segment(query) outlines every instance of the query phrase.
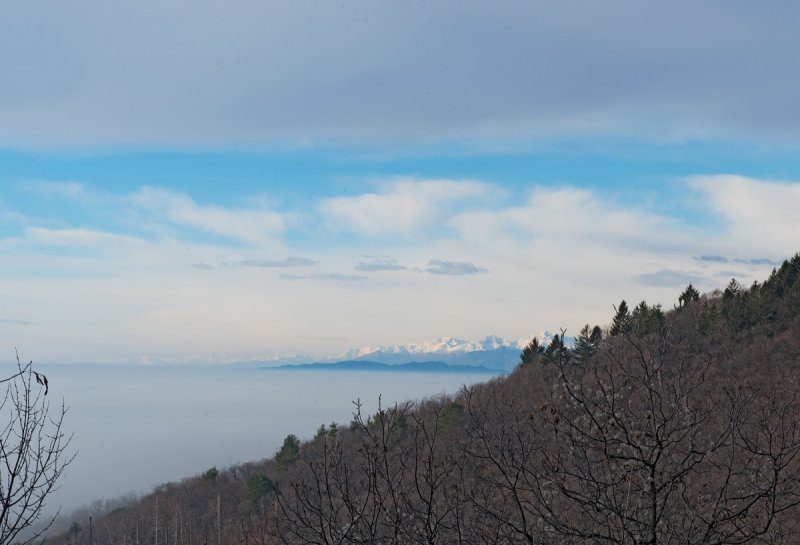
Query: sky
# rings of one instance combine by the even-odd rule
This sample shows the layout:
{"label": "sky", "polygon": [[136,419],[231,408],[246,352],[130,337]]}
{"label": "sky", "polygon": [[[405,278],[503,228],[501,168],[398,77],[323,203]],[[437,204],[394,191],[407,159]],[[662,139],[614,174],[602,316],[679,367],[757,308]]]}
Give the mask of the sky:
{"label": "sky", "polygon": [[615,302],[646,300],[670,308],[688,282],[707,292],[724,286],[733,277],[746,284],[765,278],[773,267],[800,249],[800,116],[796,29],[800,8],[795,2],[679,1],[659,4],[630,1],[387,2],[139,1],[80,0],[56,4],[33,1],[0,4],[0,352],[42,362],[226,362],[302,354],[324,357],[355,347],[414,342],[444,336],[477,339],[493,334],[514,339],[564,327],[573,333],[585,323],[608,324]]}

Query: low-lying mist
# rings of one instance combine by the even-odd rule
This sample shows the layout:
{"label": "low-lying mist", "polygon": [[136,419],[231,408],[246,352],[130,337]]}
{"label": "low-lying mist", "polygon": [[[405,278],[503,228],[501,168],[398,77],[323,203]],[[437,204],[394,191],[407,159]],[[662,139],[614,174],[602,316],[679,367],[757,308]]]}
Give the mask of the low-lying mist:
{"label": "low-lying mist", "polygon": [[102,365],[44,365],[36,367],[49,376],[51,403],[59,403],[62,397],[69,408],[64,428],[75,432],[71,449],[79,451],[75,461],[68,467],[57,491],[48,502],[48,512],[54,513],[60,505],[62,514],[98,499],[106,499],[132,492],[148,492],[154,485],[195,475],[213,466],[223,468],[233,464],[272,456],[288,433],[309,439],[321,424],[328,424],[333,420],[346,425],[352,417],[353,401],[360,398],[367,412],[376,410],[379,395],[384,405],[454,391],[462,385],[487,380],[487,375],[348,372],[313,372],[248,370],[220,367],[170,367]]}

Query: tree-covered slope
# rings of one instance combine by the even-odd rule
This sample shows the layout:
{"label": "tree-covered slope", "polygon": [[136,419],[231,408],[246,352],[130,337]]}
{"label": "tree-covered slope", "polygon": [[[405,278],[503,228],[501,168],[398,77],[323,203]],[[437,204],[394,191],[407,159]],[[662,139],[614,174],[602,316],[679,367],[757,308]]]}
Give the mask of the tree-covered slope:
{"label": "tree-covered slope", "polygon": [[[765,281],[746,288],[733,281],[725,289],[701,296],[691,285],[679,295],[673,309],[620,302],[606,328],[585,326],[571,349],[557,338],[546,346],[532,341],[512,374],[464,389],[455,395],[381,408],[375,415],[356,412],[350,424],[322,426],[314,439],[302,444],[291,435],[273,458],[162,486],[151,494],[93,519],[92,544],[179,545],[300,543],[555,544],[731,544],[796,542],[800,497],[800,253],[784,263]],[[89,543],[87,520],[78,520],[71,532],[52,538],[52,543]]]}

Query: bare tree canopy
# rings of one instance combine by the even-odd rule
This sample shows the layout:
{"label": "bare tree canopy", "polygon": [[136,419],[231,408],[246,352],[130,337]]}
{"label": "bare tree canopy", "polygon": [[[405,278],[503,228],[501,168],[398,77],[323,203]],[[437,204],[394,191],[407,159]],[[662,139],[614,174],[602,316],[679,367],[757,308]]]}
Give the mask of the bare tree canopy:
{"label": "bare tree canopy", "polygon": [[58,479],[74,457],[68,451],[71,436],[64,433],[63,424],[66,408],[63,403],[52,408],[48,396],[48,382],[46,376],[33,370],[32,362],[22,364],[17,355],[15,372],[0,382],[6,389],[0,405],[0,492],[0,545],[14,544],[25,545],[37,541],[49,528],[55,517],[40,524],[47,498],[55,489]]}

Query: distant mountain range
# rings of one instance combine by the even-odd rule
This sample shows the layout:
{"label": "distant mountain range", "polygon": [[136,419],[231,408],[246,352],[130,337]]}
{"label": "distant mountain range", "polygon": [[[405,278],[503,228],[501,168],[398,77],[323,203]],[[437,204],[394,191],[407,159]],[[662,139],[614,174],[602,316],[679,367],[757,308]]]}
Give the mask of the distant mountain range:
{"label": "distant mountain range", "polygon": [[[412,363],[416,365],[437,363],[449,366],[483,367],[492,370],[510,371],[518,364],[521,350],[529,343],[533,336],[514,340],[507,340],[494,334],[477,341],[466,340],[447,336],[436,339],[407,344],[354,348],[339,354],[323,357],[296,355],[281,357],[277,356],[266,360],[243,362],[234,365],[244,367],[274,367],[290,365],[365,362],[392,365]],[[553,337],[553,333],[545,331],[536,335],[542,344],[548,344]],[[564,342],[569,345],[574,344],[574,338],[567,336]]]}
{"label": "distant mountain range", "polygon": [[[445,336],[435,340],[401,345],[394,345],[351,349],[330,360],[332,361],[353,360],[365,360],[389,364],[405,363],[411,361],[422,363],[435,361],[449,365],[478,366],[496,369],[511,370],[519,363],[520,352],[530,341],[532,337],[510,340],[494,335],[490,335],[479,341],[472,341]],[[548,344],[553,337],[553,333],[545,331],[535,336],[544,344]],[[575,341],[571,336],[565,339],[566,344],[570,345]]]}
{"label": "distant mountain range", "polygon": [[449,373],[482,373],[495,375],[506,374],[505,370],[481,366],[459,365],[449,365],[440,361],[410,362],[398,364],[391,364],[362,360],[349,360],[330,363],[315,363],[284,365],[276,367],[261,367],[265,370],[317,371],[359,371],[382,372]]}
{"label": "distant mountain range", "polygon": [[470,341],[447,336],[431,341],[424,341],[403,345],[393,345],[373,347],[365,347],[348,350],[337,358],[361,358],[376,354],[387,356],[392,355],[406,356],[410,355],[443,353],[448,354],[459,354],[477,352],[486,352],[513,348],[519,351],[529,340],[509,341],[493,334],[479,341]]}

